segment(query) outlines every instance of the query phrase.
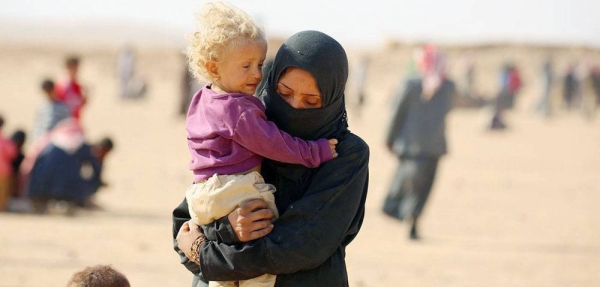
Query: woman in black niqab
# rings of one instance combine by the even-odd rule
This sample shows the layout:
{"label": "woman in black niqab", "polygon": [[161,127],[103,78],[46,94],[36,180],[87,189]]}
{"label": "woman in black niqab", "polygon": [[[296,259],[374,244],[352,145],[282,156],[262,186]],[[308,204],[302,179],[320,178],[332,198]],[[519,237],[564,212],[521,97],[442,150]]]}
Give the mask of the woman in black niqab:
{"label": "woman in black niqab", "polygon": [[[264,87],[259,88],[260,96],[264,99],[268,119],[276,123],[279,128],[294,136],[309,140],[320,138],[336,138],[339,142],[336,148],[338,157],[315,168],[280,163],[268,160],[264,160],[262,173],[266,181],[277,187],[275,195],[280,217],[272,223],[274,227],[268,235],[246,243],[240,243],[227,217],[216,221],[215,225],[205,230],[206,237],[220,238],[220,242],[210,240],[202,244],[199,255],[200,266],[188,260],[182,251],[175,245],[184,265],[195,274],[194,286],[204,286],[201,282],[222,280],[231,281],[252,278],[266,273],[277,275],[276,287],[316,286],[348,286],[348,275],[345,262],[346,247],[358,234],[363,222],[368,184],[369,147],[361,138],[349,132],[344,101],[344,91],[348,73],[348,61],[344,50],[338,42],[325,34],[315,31],[304,31],[291,36],[278,51]],[[277,84],[286,69],[292,67],[302,69],[312,75],[321,94],[321,108],[297,109],[289,105],[277,92]],[[173,212],[173,236],[190,217],[185,199]],[[240,207],[248,217],[261,210],[250,210]],[[190,231],[185,236],[195,238],[199,235],[197,231]]]}

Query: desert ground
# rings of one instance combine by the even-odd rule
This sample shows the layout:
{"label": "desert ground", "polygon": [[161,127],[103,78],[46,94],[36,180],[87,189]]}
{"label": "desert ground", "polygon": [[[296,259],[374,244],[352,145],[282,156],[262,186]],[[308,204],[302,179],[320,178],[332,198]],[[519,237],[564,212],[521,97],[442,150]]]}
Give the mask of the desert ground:
{"label": "desert ground", "polygon": [[[373,59],[368,69],[366,105],[358,110],[351,82],[347,93],[350,128],[370,145],[370,182],[366,216],[361,232],[346,252],[351,286],[524,286],[600,286],[600,121],[600,117],[585,117],[577,112],[566,112],[557,108],[551,118],[545,119],[532,112],[540,90],[537,74],[548,49],[519,46],[503,47],[499,46],[470,51],[476,55],[480,93],[489,95],[494,92],[498,68],[507,57],[522,67],[525,83],[515,110],[507,115],[508,130],[492,133],[484,128],[490,116],[488,109],[456,109],[448,119],[449,154],[441,161],[438,176],[421,224],[422,241],[409,241],[407,226],[382,215],[380,208],[398,161],[383,146],[392,95],[403,75],[411,48],[384,47],[372,50],[349,51],[351,64],[357,63],[360,56],[371,55]],[[108,134],[115,140],[115,150],[106,161],[104,178],[110,185],[99,192],[96,201],[104,210],[82,211],[72,217],[56,212],[46,215],[0,213],[0,287],[64,286],[73,273],[91,265],[110,264],[125,274],[133,286],[190,286],[191,276],[180,264],[172,246],[170,212],[181,200],[192,177],[187,168],[188,158],[183,118],[177,114],[184,63],[178,49],[138,48],[137,73],[150,84],[145,99],[124,101],[119,98],[116,74],[116,49],[112,47],[74,47],[27,44],[0,46],[0,113],[7,119],[3,134],[8,135],[18,128],[31,131],[36,108],[44,101],[38,85],[44,77],[61,78],[63,58],[74,52],[82,57],[80,76],[90,98],[82,119],[88,141],[95,141]],[[551,48],[551,52],[557,55],[557,72],[573,57],[598,57],[598,51]],[[459,78],[457,63],[465,49],[449,48],[450,77]]]}

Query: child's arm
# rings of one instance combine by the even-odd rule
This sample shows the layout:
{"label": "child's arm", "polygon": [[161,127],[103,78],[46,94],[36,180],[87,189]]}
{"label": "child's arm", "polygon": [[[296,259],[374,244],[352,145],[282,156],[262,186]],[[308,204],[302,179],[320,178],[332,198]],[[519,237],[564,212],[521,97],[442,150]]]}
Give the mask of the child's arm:
{"label": "child's arm", "polygon": [[274,123],[266,120],[264,113],[258,109],[253,109],[242,113],[235,127],[232,139],[251,151],[263,157],[277,161],[295,164],[300,164],[312,168],[317,167],[321,164],[334,158],[337,154],[335,151],[336,140],[319,139],[315,141],[306,141],[288,134],[278,129]]}

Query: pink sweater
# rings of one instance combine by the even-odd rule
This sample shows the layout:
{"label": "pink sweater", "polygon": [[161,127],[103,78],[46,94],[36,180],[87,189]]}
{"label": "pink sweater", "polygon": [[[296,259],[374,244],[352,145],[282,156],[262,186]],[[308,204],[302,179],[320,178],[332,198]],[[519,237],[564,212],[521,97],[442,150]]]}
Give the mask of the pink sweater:
{"label": "pink sweater", "polygon": [[261,101],[256,97],[242,94],[217,94],[207,86],[194,95],[189,108],[186,121],[187,139],[191,160],[189,167],[194,173],[196,182],[209,178],[214,174],[234,174],[249,170],[260,165],[263,157],[286,163],[299,164],[313,168],[333,158],[327,139],[320,139],[316,141],[305,141],[279,130],[275,124],[267,120],[264,112],[265,108]]}

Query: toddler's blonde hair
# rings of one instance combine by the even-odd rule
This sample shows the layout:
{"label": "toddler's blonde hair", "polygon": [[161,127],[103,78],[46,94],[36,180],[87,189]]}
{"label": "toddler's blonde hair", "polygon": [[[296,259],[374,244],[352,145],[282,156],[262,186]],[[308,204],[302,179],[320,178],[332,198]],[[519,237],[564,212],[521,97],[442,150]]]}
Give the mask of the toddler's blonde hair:
{"label": "toddler's blonde hair", "polygon": [[263,29],[253,21],[247,13],[240,9],[224,2],[219,1],[205,4],[196,16],[198,23],[198,29],[189,39],[189,44],[187,48],[188,66],[193,75],[200,80],[204,79],[209,81],[213,80],[206,69],[205,64],[210,61],[219,62],[223,60],[225,48],[231,45],[242,45],[252,42],[258,42],[267,45],[265,34]]}

